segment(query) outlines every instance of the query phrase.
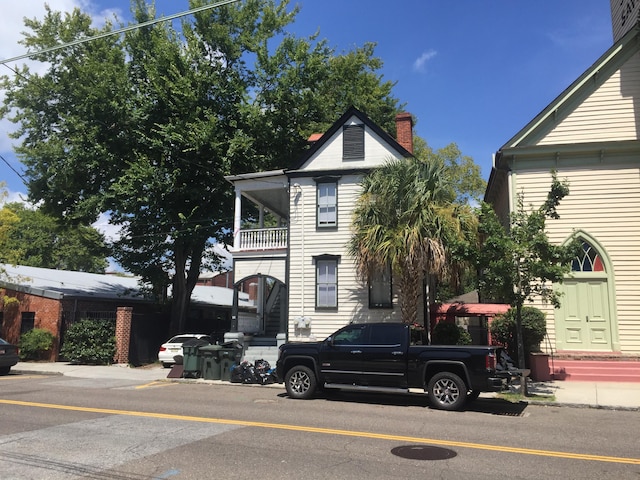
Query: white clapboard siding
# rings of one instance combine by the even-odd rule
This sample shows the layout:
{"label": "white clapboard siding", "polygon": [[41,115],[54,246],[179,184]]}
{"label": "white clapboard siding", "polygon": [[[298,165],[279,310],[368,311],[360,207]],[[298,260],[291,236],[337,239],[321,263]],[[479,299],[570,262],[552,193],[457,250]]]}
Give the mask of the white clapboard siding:
{"label": "white clapboard siding", "polygon": [[[354,175],[343,175],[338,182],[338,229],[316,229],[316,185],[312,178],[295,179],[300,186],[301,194],[296,197],[292,196],[290,226],[289,335],[293,340],[301,334],[296,328],[295,319],[302,316],[312,319],[310,332],[304,331],[302,335],[323,339],[337,329],[353,321],[389,321],[399,317],[399,313],[388,310],[368,310],[368,291],[366,285],[359,280],[352,257],[348,254],[348,246],[352,233],[351,226],[352,212],[361,189],[359,184],[362,177]],[[313,257],[326,254],[340,256],[338,267],[338,311],[315,310],[315,266]]]}
{"label": "white clapboard siding", "polygon": [[[557,243],[563,242],[576,230],[584,231],[597,240],[612,263],[615,286],[615,310],[621,349],[623,354],[640,354],[640,268],[640,170],[637,166],[604,164],[593,168],[558,168],[558,177],[569,181],[570,194],[563,199],[559,208],[560,219],[547,221],[547,231],[551,241]],[[543,202],[549,190],[551,179],[549,172],[537,171],[521,171],[516,174],[516,191],[526,191],[525,205],[531,203],[537,207]],[[553,308],[535,302],[547,315],[549,336],[554,340]]]}
{"label": "white clapboard siding", "polygon": [[628,31],[635,26],[638,19],[638,13],[640,9],[640,2],[633,0],[610,0],[614,42],[621,38]]}
{"label": "white clapboard siding", "polygon": [[234,264],[234,281],[237,282],[246,277],[258,274],[260,274],[274,277],[284,283],[286,282],[286,257],[283,255],[277,258],[271,258],[263,255],[247,258],[236,258]]}
{"label": "white clapboard siding", "polygon": [[555,127],[536,143],[540,145],[569,144],[584,142],[638,140],[638,115],[640,96],[640,53],[628,60],[622,68],[616,72],[593,92],[590,96],[565,117],[560,119]]}

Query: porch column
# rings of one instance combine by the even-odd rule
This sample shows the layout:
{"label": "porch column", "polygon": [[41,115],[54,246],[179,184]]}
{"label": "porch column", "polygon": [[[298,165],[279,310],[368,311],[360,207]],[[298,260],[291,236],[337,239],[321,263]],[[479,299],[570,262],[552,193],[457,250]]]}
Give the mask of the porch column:
{"label": "porch column", "polygon": [[236,251],[240,249],[240,239],[241,217],[241,189],[236,186],[235,189],[234,219],[234,229],[233,233],[234,237],[234,242],[233,246]]}

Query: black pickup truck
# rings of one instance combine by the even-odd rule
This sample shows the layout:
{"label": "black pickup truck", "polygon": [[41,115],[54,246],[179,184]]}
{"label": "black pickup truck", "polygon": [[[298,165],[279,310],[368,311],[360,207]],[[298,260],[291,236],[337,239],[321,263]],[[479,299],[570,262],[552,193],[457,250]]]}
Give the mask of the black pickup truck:
{"label": "black pickup truck", "polygon": [[297,399],[311,398],[317,388],[326,389],[332,388],[374,392],[427,394],[434,407],[446,410],[459,410],[469,401],[476,399],[481,392],[496,392],[506,388],[507,378],[496,370],[496,358],[500,358],[501,348],[493,346],[461,346],[427,345],[425,330],[417,330],[405,323],[365,323],[361,324],[349,324],[321,342],[290,342],[280,346],[276,370],[279,381],[284,383],[289,397]]}

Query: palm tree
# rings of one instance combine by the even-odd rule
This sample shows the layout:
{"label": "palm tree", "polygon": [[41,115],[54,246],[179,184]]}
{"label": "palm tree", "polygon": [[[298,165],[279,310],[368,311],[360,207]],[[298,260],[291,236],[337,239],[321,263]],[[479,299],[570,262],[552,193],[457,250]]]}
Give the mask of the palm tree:
{"label": "palm tree", "polygon": [[358,274],[363,281],[373,278],[390,266],[393,276],[397,279],[402,319],[404,323],[415,323],[417,319],[418,303],[425,275],[433,275],[438,279],[449,273],[450,248],[465,237],[474,228],[473,215],[468,207],[454,204],[443,165],[437,162],[424,162],[414,158],[398,160],[391,160],[365,177],[362,184],[363,189],[354,210],[353,225],[354,233],[349,245],[349,253],[354,256]]}

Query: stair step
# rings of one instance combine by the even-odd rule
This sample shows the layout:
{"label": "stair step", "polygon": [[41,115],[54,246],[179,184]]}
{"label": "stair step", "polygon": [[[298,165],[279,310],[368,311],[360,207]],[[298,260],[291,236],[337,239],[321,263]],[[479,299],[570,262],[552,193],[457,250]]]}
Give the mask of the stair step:
{"label": "stair step", "polygon": [[612,360],[607,361],[589,360],[573,360],[555,359],[551,365],[553,377],[557,380],[578,381],[628,382],[636,383],[640,383],[640,362],[636,361]]}

